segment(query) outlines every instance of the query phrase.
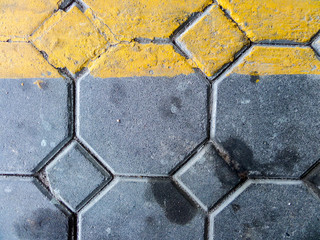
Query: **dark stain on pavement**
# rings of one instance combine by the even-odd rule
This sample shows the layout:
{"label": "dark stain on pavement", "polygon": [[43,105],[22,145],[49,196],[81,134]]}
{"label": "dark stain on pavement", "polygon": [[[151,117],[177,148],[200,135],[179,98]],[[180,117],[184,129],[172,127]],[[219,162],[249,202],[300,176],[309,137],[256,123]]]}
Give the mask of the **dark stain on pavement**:
{"label": "dark stain on pavement", "polygon": [[161,104],[159,108],[162,117],[163,116],[165,118],[173,118],[182,107],[182,100],[179,98],[175,96],[170,96],[172,97],[163,100],[160,104]]}
{"label": "dark stain on pavement", "polygon": [[110,91],[110,100],[113,104],[118,105],[120,105],[124,100],[127,96],[127,94],[126,90],[123,85],[122,85],[119,83],[114,83],[111,88]]}
{"label": "dark stain on pavement", "polygon": [[191,221],[197,213],[197,208],[188,201],[174,186],[171,182],[167,181],[150,181],[152,193],[154,198],[164,211],[166,216],[169,221],[180,225],[184,225]]}
{"label": "dark stain on pavement", "polygon": [[287,173],[291,173],[292,172],[295,165],[300,159],[300,156],[298,152],[293,148],[288,147],[276,153],[275,162],[276,166],[277,166],[284,169]]}
{"label": "dark stain on pavement", "polygon": [[58,210],[54,210],[47,208],[41,208],[36,211],[30,216],[25,216],[20,222],[16,223],[14,227],[17,235],[19,239],[32,240],[54,240],[67,239],[68,229],[68,222],[67,218],[62,212]]}

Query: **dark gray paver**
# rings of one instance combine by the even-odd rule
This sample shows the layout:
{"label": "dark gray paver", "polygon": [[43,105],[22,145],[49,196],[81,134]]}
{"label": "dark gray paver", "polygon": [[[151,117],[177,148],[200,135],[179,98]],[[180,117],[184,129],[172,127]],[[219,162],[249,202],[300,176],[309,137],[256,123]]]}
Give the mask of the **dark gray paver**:
{"label": "dark gray paver", "polygon": [[184,166],[178,171],[176,175],[177,179],[193,193],[204,205],[207,209],[214,204],[234,187],[238,184],[240,180],[236,173],[232,171],[228,165],[216,152],[212,144],[209,143],[198,153]]}
{"label": "dark gray paver", "polygon": [[294,184],[290,183],[283,185],[277,184],[265,183],[263,184],[252,184],[241,194],[216,216],[212,218],[214,228],[213,231],[215,240],[230,239],[237,240],[250,239],[254,240],[267,239],[285,239],[308,240],[315,240],[320,238],[320,201],[310,194],[309,190],[302,184]]}
{"label": "dark gray paver", "polygon": [[298,177],[319,159],[320,155],[320,77],[315,75],[285,75],[259,76],[260,81],[255,84],[256,76],[232,74],[216,84],[217,90],[217,103],[214,115],[215,123],[212,130],[213,137],[229,152],[230,156],[242,166],[241,172],[246,170],[253,175]]}
{"label": "dark gray paver", "polygon": [[312,44],[312,46],[318,54],[319,56],[320,54],[320,33],[314,40]]}
{"label": "dark gray paver", "polygon": [[0,239],[3,240],[64,240],[68,240],[68,217],[63,213],[44,196],[35,184],[40,184],[29,178],[20,178],[20,179],[12,177],[10,178],[0,177]]}
{"label": "dark gray paver", "polygon": [[58,198],[64,201],[68,206],[74,210],[79,208],[82,204],[86,202],[86,198],[95,190],[111,179],[110,174],[102,168],[88,152],[76,142],[72,142],[54,161],[50,163],[46,169],[46,173],[52,193]]}
{"label": "dark gray paver", "polygon": [[0,172],[5,173],[31,173],[34,168],[51,152],[62,142],[70,136],[70,127],[68,126],[71,112],[68,96],[70,92],[70,86],[68,81],[61,79],[40,79],[44,82],[41,83],[42,89],[38,88],[34,83],[37,79],[0,79]]}
{"label": "dark gray paver", "polygon": [[305,178],[305,180],[306,180],[313,184],[319,189],[319,194],[320,192],[320,164],[316,164],[318,165],[312,169]]}
{"label": "dark gray paver", "polygon": [[180,193],[170,181],[166,180],[130,180],[126,179],[119,182],[109,190],[108,189],[104,192],[99,201],[95,201],[92,205],[87,207],[80,215],[80,224],[81,240],[123,239],[130,240],[142,239],[140,240],[158,239],[193,240],[204,239],[204,215]]}
{"label": "dark gray paver", "polygon": [[199,144],[207,137],[207,85],[204,80],[193,74],[188,76],[182,75],[173,78],[159,77],[151,77],[96,79],[90,76],[80,81],[78,117],[78,134],[81,139],[89,144],[98,155],[118,173],[133,174],[166,174],[180,162]]}

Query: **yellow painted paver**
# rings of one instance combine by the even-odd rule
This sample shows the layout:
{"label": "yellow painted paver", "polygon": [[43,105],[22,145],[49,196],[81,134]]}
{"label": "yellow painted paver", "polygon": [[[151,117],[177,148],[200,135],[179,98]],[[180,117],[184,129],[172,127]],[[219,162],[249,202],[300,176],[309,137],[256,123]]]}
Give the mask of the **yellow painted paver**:
{"label": "yellow painted paver", "polygon": [[120,44],[114,47],[110,47],[107,52],[100,57],[94,64],[91,70],[91,74],[95,77],[103,78],[120,77],[151,76],[166,76],[170,77],[181,74],[187,75],[193,73],[194,71],[183,56],[177,53],[171,45],[142,44],[136,43],[131,43],[127,44]]}
{"label": "yellow painted paver", "polygon": [[165,1],[161,0],[124,0],[120,1],[110,0],[86,0],[85,2],[92,8],[117,37],[118,40],[125,40],[129,41],[135,38],[167,38],[185,21],[190,17],[192,13],[201,11],[213,1],[211,0],[200,0],[196,1],[192,0],[186,0],[182,1],[178,0]]}
{"label": "yellow painted paver", "polygon": [[0,78],[53,78],[57,78],[61,77],[57,71],[57,70],[52,67],[48,63],[38,51],[29,43],[14,43],[0,42]]}
{"label": "yellow painted paver", "polygon": [[245,35],[239,29],[235,23],[228,19],[218,5],[214,4],[204,12],[201,18],[190,26],[184,33],[177,38],[176,42],[189,56],[206,75],[210,77],[219,71],[224,65],[233,61],[234,57],[245,45],[249,44],[249,41]]}
{"label": "yellow painted paver", "polygon": [[253,41],[277,40],[281,40],[299,42],[306,42],[310,40],[310,38],[320,30],[320,0],[314,0],[253,0],[249,1],[245,0],[217,0],[218,3],[229,12],[230,16],[238,23],[241,29],[245,31],[248,37]]}
{"label": "yellow painted paver", "polygon": [[25,38],[29,36],[42,22],[52,14],[54,10],[58,8],[58,0],[0,0],[0,40],[4,39],[21,38]]}
{"label": "yellow painted paver", "polygon": [[107,40],[98,31],[90,21],[77,7],[73,7],[69,12],[58,11],[43,24],[35,33],[32,37],[32,40],[35,45],[40,51],[44,51],[48,57],[48,61],[56,67],[62,68],[65,67],[73,73],[77,72],[87,65],[89,61],[93,59],[98,55],[102,53],[107,46]]}
{"label": "yellow painted paver", "polygon": [[308,47],[287,47],[265,46],[254,46],[240,62],[232,71],[232,73],[245,74],[249,74],[255,76],[262,75],[301,74],[320,74],[320,62],[317,58],[314,51]]}

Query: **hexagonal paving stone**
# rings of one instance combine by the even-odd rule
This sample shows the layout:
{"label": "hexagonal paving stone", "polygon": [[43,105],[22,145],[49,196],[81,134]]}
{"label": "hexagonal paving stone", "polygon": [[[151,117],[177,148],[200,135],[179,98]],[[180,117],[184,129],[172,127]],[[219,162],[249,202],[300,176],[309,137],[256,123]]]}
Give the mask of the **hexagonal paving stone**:
{"label": "hexagonal paving stone", "polygon": [[215,4],[213,4],[193,23],[180,35],[176,38],[176,42],[181,49],[195,62],[196,66],[202,70],[208,77],[212,77],[220,70],[233,60],[236,54],[245,46],[249,44],[248,38],[240,30],[236,24],[226,17],[223,11]]}
{"label": "hexagonal paving stone", "polygon": [[239,25],[241,29],[245,31],[248,37],[253,41],[262,41],[266,42],[270,41],[287,42],[305,42],[309,41],[311,37],[319,31],[320,27],[320,17],[319,19],[320,3],[318,0],[309,0],[305,1],[297,0],[281,0],[281,2],[274,0],[264,1],[266,0],[254,0],[250,1],[242,0],[217,0],[217,1]]}
{"label": "hexagonal paving stone", "polygon": [[76,210],[82,206],[90,196],[91,192],[95,192],[111,179],[110,174],[100,166],[92,156],[82,147],[77,142],[73,142],[66,148],[63,151],[56,159],[47,166],[45,170],[50,189],[55,196],[65,202],[71,209]]}
{"label": "hexagonal paving stone", "polygon": [[225,208],[215,216],[215,213],[212,217],[213,227],[213,239],[253,239],[257,240],[268,239],[318,239],[320,235],[320,218],[319,214],[320,208],[320,203],[319,199],[314,197],[305,186],[300,182],[295,183],[282,181],[277,183],[252,184]]}
{"label": "hexagonal paving stone", "polygon": [[41,188],[38,182],[30,178],[2,177],[0,179],[0,210],[1,214],[0,221],[0,239],[17,240],[23,239],[30,240],[67,240],[69,231],[68,222],[68,212],[64,213],[49,201],[49,199],[43,195],[37,187]]}
{"label": "hexagonal paving stone", "polygon": [[2,54],[0,57],[0,159],[0,173],[31,173],[37,167],[39,163],[46,160],[49,156],[57,151],[71,136],[72,126],[69,124],[72,117],[70,100],[71,92],[71,82],[62,79],[55,69],[50,66],[34,48],[31,44],[25,43],[0,43],[0,51]]}
{"label": "hexagonal paving stone", "polygon": [[192,192],[195,196],[202,204],[205,209],[207,209],[214,204],[234,187],[238,184],[240,180],[236,173],[232,171],[228,165],[216,152],[212,144],[208,144],[198,153],[184,166],[177,172],[176,176],[179,182]]}
{"label": "hexagonal paving stone", "polygon": [[231,158],[240,164],[239,172],[248,170],[249,174],[282,177],[298,177],[320,158],[320,124],[319,120],[320,108],[320,62],[316,57],[312,49],[304,47],[300,48],[292,47],[270,47],[256,46],[251,49],[238,64],[214,84],[214,104],[212,132],[212,138],[219,142],[229,154]]}
{"label": "hexagonal paving stone", "polygon": [[208,87],[205,81],[194,74],[180,75],[171,78],[165,77],[148,77],[114,78],[105,79],[89,76],[79,81],[78,89],[79,93],[78,120],[78,134],[82,141],[86,142],[107,164],[117,172],[125,174],[154,174],[165,175],[178,164],[199,144],[207,137],[207,91]]}
{"label": "hexagonal paving stone", "polygon": [[134,180],[125,179],[123,180],[116,180],[116,185],[112,184],[112,188],[107,189],[95,200],[80,213],[80,239],[85,240],[119,239],[126,239],[130,240],[137,239],[173,239],[180,240],[184,239],[189,240],[199,239],[204,239],[204,215],[180,193],[172,183],[168,180]]}
{"label": "hexagonal paving stone", "polygon": [[84,13],[81,12],[77,7],[73,7],[68,13],[60,10],[54,13],[32,36],[32,41],[37,48],[44,53],[51,64],[58,68],[67,68],[72,73],[76,73],[89,64],[92,59],[99,55],[100,51],[107,47],[107,41],[94,26]]}
{"label": "hexagonal paving stone", "polygon": [[213,1],[209,0],[196,1],[188,0],[183,1],[175,0],[168,1],[156,0],[151,1],[145,0],[139,0],[135,1],[127,0],[120,1],[106,0],[86,0],[85,2],[96,12],[98,17],[101,17],[104,22],[108,27],[112,31],[119,41],[123,40],[130,41],[136,38],[147,38],[151,39],[156,38],[167,38],[185,21],[195,12],[200,12]]}
{"label": "hexagonal paving stone", "polygon": [[20,37],[26,37],[30,35],[42,22],[52,14],[54,10],[58,8],[58,4],[59,0],[0,0],[0,38],[3,36],[4,40],[9,39]]}

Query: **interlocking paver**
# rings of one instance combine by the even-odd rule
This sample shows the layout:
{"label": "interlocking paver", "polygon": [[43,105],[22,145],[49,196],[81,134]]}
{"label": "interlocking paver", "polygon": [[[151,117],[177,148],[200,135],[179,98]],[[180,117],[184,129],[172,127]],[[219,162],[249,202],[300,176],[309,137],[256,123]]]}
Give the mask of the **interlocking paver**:
{"label": "interlocking paver", "polygon": [[32,41],[39,50],[44,52],[49,62],[58,68],[66,68],[73,73],[80,71],[82,68],[87,66],[91,60],[98,56],[101,51],[107,47],[107,40],[99,32],[87,17],[77,7],[73,7],[68,13],[60,10],[54,13],[32,36]]}
{"label": "interlocking paver", "polygon": [[270,1],[258,0],[249,1],[243,0],[216,0],[230,15],[239,25],[241,29],[245,31],[248,37],[253,41],[260,41],[297,42],[306,42],[310,40],[310,38],[320,30],[320,19],[319,15],[320,7],[320,2],[317,0],[308,0],[304,1],[298,0],[268,0]]}
{"label": "interlocking paver", "polygon": [[[24,43],[0,43],[1,60],[0,67],[0,173],[31,173],[38,164],[55,151],[69,138],[71,129],[69,121],[71,118],[69,99],[70,91],[70,82],[63,79],[55,72],[57,71],[44,61],[41,56],[30,44]],[[40,85],[41,89],[33,83],[37,81],[42,81]]]}
{"label": "interlocking paver", "polygon": [[68,218],[68,212],[64,213],[60,210],[46,198],[36,186],[40,187],[40,184],[30,178],[12,178],[0,177],[0,210],[1,214],[0,221],[0,239],[16,240],[20,239],[33,240],[68,240],[68,227],[69,229]]}
{"label": "interlocking paver", "polygon": [[85,201],[93,191],[97,190],[103,186],[103,184],[110,180],[110,174],[102,168],[86,150],[77,143],[74,142],[66,148],[64,150],[45,170],[50,189],[55,195],[58,198],[66,202],[66,204],[74,210],[82,206],[87,201]]}
{"label": "interlocking paver", "polygon": [[78,90],[79,91],[78,134],[108,165],[118,173],[131,174],[166,174],[178,164],[199,144],[207,137],[207,85],[205,81],[194,74],[189,75],[179,75],[173,78],[161,77],[143,77],[113,78],[106,79],[89,76],[79,81]]}
{"label": "interlocking paver", "polygon": [[320,114],[320,39],[320,0],[216,0],[185,1],[171,0],[119,0],[0,0],[0,240],[35,239],[62,239],[93,240],[118,239],[224,239],[319,239],[320,176],[319,172]]}
{"label": "interlocking paver", "polygon": [[44,20],[52,14],[54,10],[58,8],[58,0],[0,0],[0,39],[9,40],[7,39],[25,38],[29,36]]}
{"label": "interlocking paver", "polygon": [[304,47],[299,48],[291,47],[272,47],[256,46],[229,72],[222,77],[214,86],[214,104],[212,132],[212,137],[222,145],[229,154],[231,158],[240,164],[239,171],[247,171],[251,174],[256,175],[283,177],[298,177],[319,159],[320,152],[319,150],[320,136],[318,119],[320,98],[319,92],[320,88],[320,63],[311,49]]}
{"label": "interlocking paver", "polygon": [[179,170],[179,171],[176,175],[177,179],[194,194],[197,199],[199,199],[206,209],[210,208],[213,205],[234,187],[241,181],[235,172],[231,170],[227,163],[217,154],[212,144],[207,144],[204,148],[191,159],[189,163]]}
{"label": "interlocking paver", "polygon": [[135,38],[147,38],[151,39],[156,38],[167,38],[185,21],[195,12],[199,12],[212,2],[212,0],[204,0],[198,1],[186,0],[182,2],[178,0],[168,1],[156,0],[152,1],[144,0],[130,1],[126,0],[122,1],[104,0],[86,0],[85,2],[92,8],[114,34],[118,40],[125,40],[129,41]]}
{"label": "interlocking paver", "polygon": [[194,73],[194,71],[186,59],[175,51],[172,45],[167,44],[165,45],[147,44],[129,43],[127,44],[120,44],[108,49],[106,53],[100,56],[93,64],[89,66],[91,70],[91,74],[95,77],[101,78],[124,77],[137,77],[150,76],[173,77],[181,74],[188,75]]}
{"label": "interlocking paver", "polygon": [[191,239],[204,239],[204,215],[188,200],[183,196],[169,180],[124,180],[119,181],[110,189],[106,189],[99,198],[99,200],[92,203],[80,213],[80,239],[87,240],[93,239],[98,240],[107,239],[178,239]]}
{"label": "interlocking paver", "polygon": [[314,40],[312,44],[313,49],[314,48],[318,55],[320,55],[320,35],[318,35]]}
{"label": "interlocking paver", "polygon": [[213,226],[213,239],[253,239],[257,240],[264,239],[317,239],[320,235],[320,228],[319,211],[320,209],[319,200],[310,194],[309,190],[301,183],[287,183],[283,184],[277,183],[252,184],[225,208],[215,216],[212,216]]}
{"label": "interlocking paver", "polygon": [[234,59],[234,56],[245,46],[249,44],[249,41],[243,32],[241,32],[235,23],[228,19],[218,5],[214,4],[203,13],[201,17],[185,30],[181,35],[177,37],[176,41],[182,50],[186,52],[195,63],[197,67],[201,69],[207,76],[211,77]]}

